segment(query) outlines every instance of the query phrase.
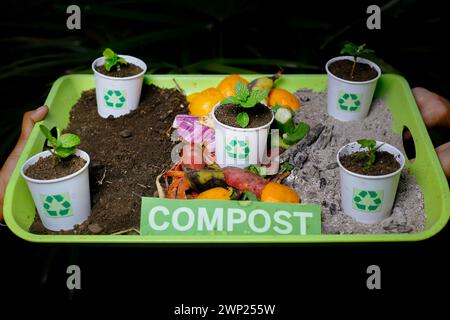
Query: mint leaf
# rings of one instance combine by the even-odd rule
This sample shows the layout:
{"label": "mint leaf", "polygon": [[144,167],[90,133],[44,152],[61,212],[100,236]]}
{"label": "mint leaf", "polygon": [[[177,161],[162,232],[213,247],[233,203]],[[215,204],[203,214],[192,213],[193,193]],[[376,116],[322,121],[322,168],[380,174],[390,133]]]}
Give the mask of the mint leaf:
{"label": "mint leaf", "polygon": [[250,120],[248,114],[245,112],[240,112],[237,116],[236,118],[236,122],[243,128],[247,127],[248,125]]}
{"label": "mint leaf", "polygon": [[235,97],[231,96],[232,97],[228,97],[221,101],[221,105],[226,104],[234,104],[238,105],[240,104],[240,100]]}
{"label": "mint leaf", "polygon": [[260,102],[268,97],[268,90],[255,90],[251,92],[250,97],[255,100],[256,100],[258,104]]}
{"label": "mint leaf", "polygon": [[80,139],[77,135],[69,133],[65,133],[67,134],[64,134],[59,137],[59,141],[61,142],[61,147],[66,148],[73,148],[80,144]]}
{"label": "mint leaf", "polygon": [[235,97],[240,100],[242,101],[247,99],[250,94],[250,93],[247,87],[242,81],[238,81],[235,86]]}
{"label": "mint leaf", "polygon": [[255,98],[251,97],[249,97],[248,100],[244,101],[242,101],[240,102],[240,106],[244,108],[251,108],[255,106],[258,102]]}

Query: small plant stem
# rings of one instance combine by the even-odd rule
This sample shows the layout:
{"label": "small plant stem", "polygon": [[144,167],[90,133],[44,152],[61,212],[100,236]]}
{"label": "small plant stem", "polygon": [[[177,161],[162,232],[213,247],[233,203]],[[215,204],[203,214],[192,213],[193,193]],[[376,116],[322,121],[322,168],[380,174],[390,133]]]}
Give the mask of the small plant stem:
{"label": "small plant stem", "polygon": [[351,79],[355,78],[354,77],[354,73],[356,66],[357,61],[357,57],[355,55],[354,60],[351,72]]}

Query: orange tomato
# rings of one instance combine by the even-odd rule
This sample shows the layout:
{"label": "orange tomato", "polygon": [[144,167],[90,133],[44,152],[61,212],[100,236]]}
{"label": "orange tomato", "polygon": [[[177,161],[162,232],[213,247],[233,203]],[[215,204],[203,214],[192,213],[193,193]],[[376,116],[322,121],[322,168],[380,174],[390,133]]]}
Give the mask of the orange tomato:
{"label": "orange tomato", "polygon": [[220,187],[217,187],[210,189],[200,193],[196,198],[196,199],[207,200],[230,200],[231,198],[232,191],[231,189],[227,189]]}
{"label": "orange tomato", "polygon": [[204,116],[208,114],[213,108],[219,102],[224,99],[224,97],[217,88],[209,88],[197,94],[192,99],[188,106],[190,114],[196,116]]}
{"label": "orange tomato", "polygon": [[201,94],[199,93],[201,92],[195,92],[197,93],[193,93],[187,96],[186,99],[188,103],[191,103],[195,97],[196,97]]}
{"label": "orange tomato", "polygon": [[280,106],[288,107],[294,111],[295,111],[299,110],[300,106],[300,102],[298,98],[294,95],[288,91],[283,89],[272,89],[269,94],[269,107],[271,108],[277,105],[282,105]]}
{"label": "orange tomato", "polygon": [[262,202],[270,202],[293,203],[300,203],[300,198],[296,192],[292,189],[282,184],[273,182],[269,182],[262,190],[261,199]]}
{"label": "orange tomato", "polygon": [[232,74],[223,79],[219,84],[217,88],[221,92],[224,97],[234,96],[234,89],[237,82],[240,81],[244,83],[247,86],[249,82],[247,80],[236,74]]}

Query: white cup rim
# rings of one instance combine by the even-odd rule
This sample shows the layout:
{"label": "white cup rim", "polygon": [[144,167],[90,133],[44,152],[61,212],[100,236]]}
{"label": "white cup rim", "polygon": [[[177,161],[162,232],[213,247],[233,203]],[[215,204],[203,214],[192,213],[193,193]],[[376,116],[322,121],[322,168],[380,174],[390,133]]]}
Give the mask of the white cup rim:
{"label": "white cup rim", "polygon": [[356,81],[346,80],[338,77],[332,73],[329,69],[329,65],[334,62],[337,61],[344,60],[348,60],[353,61],[354,58],[351,56],[339,56],[331,59],[326,63],[325,67],[327,74],[335,79],[343,82],[346,83],[354,85],[363,85],[372,83],[376,81],[380,78],[382,73],[381,69],[377,64],[370,60],[363,58],[359,57],[357,58],[357,62],[367,64],[372,67],[376,70],[378,74],[376,78],[370,80],[364,81]]}
{"label": "white cup rim", "polygon": [[147,70],[147,66],[145,62],[142,60],[133,56],[125,55],[117,55],[120,57],[125,59],[130,58],[135,59],[140,62],[143,66],[142,70],[143,71],[138,74],[132,76],[126,77],[114,77],[106,75],[103,74],[97,71],[95,67],[97,66],[98,62],[102,61],[106,58],[104,56],[100,57],[94,60],[91,66],[92,69],[94,73],[95,74],[103,78],[113,80],[128,80],[137,78],[145,74]]}
{"label": "white cup rim", "polygon": [[85,165],[77,171],[69,175],[59,178],[46,180],[36,179],[29,177],[25,174],[25,169],[29,167],[31,161],[43,157],[51,156],[51,152],[47,150],[38,153],[30,158],[22,165],[21,172],[22,177],[26,180],[33,183],[40,184],[48,184],[60,182],[67,180],[79,175],[85,171],[88,167],[90,163],[90,158],[88,154],[82,150],[76,148],[75,153],[76,155],[82,158],[86,161]]}
{"label": "white cup rim", "polygon": [[357,142],[352,142],[347,144],[340,148],[336,155],[336,159],[339,167],[347,173],[353,176],[360,178],[371,180],[379,180],[389,178],[395,176],[400,173],[403,169],[405,164],[405,158],[402,152],[395,147],[389,144],[380,141],[376,141],[376,145],[378,146],[382,144],[384,145],[378,150],[390,152],[386,150],[383,150],[383,147],[386,147],[394,149],[397,152],[397,155],[393,155],[395,157],[398,155],[400,158],[400,163],[399,161],[400,167],[396,171],[388,174],[375,176],[371,175],[365,175],[356,173],[349,170],[344,167],[340,161],[340,156],[343,151],[350,146],[358,144]]}
{"label": "white cup rim", "polygon": [[236,131],[245,132],[256,131],[270,127],[274,120],[274,114],[272,110],[268,107],[266,106],[268,108],[272,115],[271,121],[261,126],[252,128],[240,128],[227,125],[218,120],[215,115],[215,111],[220,105],[221,107],[221,103],[217,103],[213,108],[212,112],[212,116],[214,121],[227,129]]}

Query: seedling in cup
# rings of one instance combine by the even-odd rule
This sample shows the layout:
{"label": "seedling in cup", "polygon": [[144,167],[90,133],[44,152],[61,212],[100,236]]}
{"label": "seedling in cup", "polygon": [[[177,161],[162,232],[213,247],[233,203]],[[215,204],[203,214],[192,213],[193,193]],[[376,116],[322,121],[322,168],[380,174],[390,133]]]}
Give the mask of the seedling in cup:
{"label": "seedling in cup", "polygon": [[221,166],[236,166],[242,168],[252,165],[256,165],[265,164],[265,154],[270,126],[274,119],[273,112],[262,101],[268,97],[269,90],[263,89],[254,89],[250,90],[243,82],[239,81],[235,84],[234,96],[227,97],[214,107],[212,114],[215,129],[216,141],[216,155],[217,163]]}
{"label": "seedling in cup", "polygon": [[142,60],[131,56],[117,54],[112,49],[108,48],[103,51],[103,56],[97,59],[92,63],[92,67],[95,77],[97,106],[98,112],[101,117],[106,118],[110,116],[116,118],[129,113],[136,109],[139,104],[142,86],[147,66]]}
{"label": "seedling in cup", "polygon": [[41,124],[40,129],[46,138],[48,144],[51,148],[49,151],[51,152],[55,160],[55,166],[60,159],[65,159],[73,155],[77,146],[81,143],[80,139],[77,135],[70,133],[61,134],[60,130],[57,128],[57,137],[54,137],[49,129],[45,126]]}
{"label": "seedling in cup", "polygon": [[103,51],[103,55],[105,58],[104,66],[107,71],[112,71],[110,70],[114,68],[120,71],[121,65],[127,65],[127,61],[123,58],[119,57],[114,51],[109,48],[108,48]]}
{"label": "seedling in cup", "polygon": [[358,144],[363,148],[365,148],[368,150],[364,151],[359,152],[361,153],[356,154],[353,160],[355,162],[361,159],[365,159],[366,161],[364,165],[364,169],[368,170],[372,167],[376,160],[376,153],[383,144],[377,145],[376,141],[372,139],[359,139],[361,140],[357,140]]}
{"label": "seedling in cup", "polygon": [[340,52],[347,55],[345,56],[336,57],[328,61],[325,67],[328,75],[327,104],[327,110],[330,116],[342,121],[351,121],[364,119],[368,114],[378,80],[381,75],[381,70],[379,66],[372,61],[362,57],[372,54],[374,50],[366,48],[366,44],[357,45],[348,41]]}
{"label": "seedling in cup", "polygon": [[402,153],[392,145],[371,139],[361,139],[356,142],[350,143],[342,147],[337,154],[337,162],[340,168],[341,202],[341,206],[344,213],[363,223],[376,223],[388,217],[391,213],[402,169],[405,163],[405,159]]}
{"label": "seedling in cup", "polygon": [[374,53],[374,50],[366,48],[365,49],[366,44],[358,45],[355,44],[351,42],[346,42],[340,53],[343,54],[347,54],[353,57],[354,58],[353,63],[353,64],[350,75],[351,79],[355,78],[354,77],[354,74],[357,63],[357,59],[360,57],[370,54]]}
{"label": "seedling in cup", "polygon": [[22,167],[21,174],[26,181],[41,220],[46,228],[53,231],[69,230],[82,223],[88,218],[91,213],[89,178],[88,168],[90,161],[89,155],[85,152],[76,148],[81,142],[77,135],[70,133],[61,134],[58,128],[56,138],[45,125],[39,125],[40,129],[46,139],[50,149],[39,153],[28,159]]}
{"label": "seedling in cup", "polygon": [[[255,106],[263,100],[267,98],[268,94],[268,90],[254,90],[250,91],[246,85],[242,82],[238,81],[235,86],[235,95],[230,97],[225,98],[221,103],[222,105],[227,104],[232,104],[237,105],[244,109],[256,107]],[[236,117],[236,121],[240,127],[245,128],[247,127],[250,121],[250,117],[246,111],[241,111]]]}

